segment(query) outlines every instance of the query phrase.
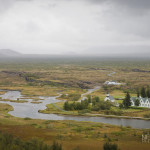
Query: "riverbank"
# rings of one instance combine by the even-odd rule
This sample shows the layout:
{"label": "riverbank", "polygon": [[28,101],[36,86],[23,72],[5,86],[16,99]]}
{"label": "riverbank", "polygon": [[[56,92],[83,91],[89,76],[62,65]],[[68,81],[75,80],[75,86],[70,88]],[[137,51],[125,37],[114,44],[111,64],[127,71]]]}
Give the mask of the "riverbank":
{"label": "riverbank", "polygon": [[[44,99],[40,101],[37,102],[42,102],[38,104],[32,103],[32,99],[28,99],[28,102],[26,103],[20,103],[5,101],[0,101],[0,103],[5,103],[11,105],[14,109],[14,110],[9,112],[10,115],[17,117],[24,118],[29,117],[27,118],[39,119],[43,119],[48,120],[46,119],[53,120],[66,120],[85,121],[98,122],[103,123],[107,123],[120,126],[120,125],[125,126],[130,126],[133,128],[149,128],[149,121],[147,120],[134,119],[120,118],[116,118],[116,116],[100,116],[97,112],[96,116],[95,113],[87,111],[89,112],[88,113],[83,110],[79,111],[70,112],[66,111],[63,110],[63,101],[57,100],[57,96],[53,96],[55,97],[37,97],[40,99]],[[10,97],[15,100],[16,100],[21,97],[22,97],[21,92],[17,91],[9,91],[2,96],[2,98],[5,97]],[[50,106],[50,108],[46,108],[46,106]],[[42,111],[43,113],[38,113]]]}
{"label": "riverbank", "polygon": [[80,116],[99,117],[114,118],[120,118],[133,119],[146,120],[150,120],[150,118],[138,117],[125,116],[109,115],[99,114],[89,113],[85,113],[81,111],[64,111],[63,109],[63,105],[64,103],[63,102],[59,102],[59,103],[54,104],[56,105],[51,104],[47,104],[46,106],[47,108],[43,110],[39,110],[38,112],[46,114],[54,114],[65,115]]}

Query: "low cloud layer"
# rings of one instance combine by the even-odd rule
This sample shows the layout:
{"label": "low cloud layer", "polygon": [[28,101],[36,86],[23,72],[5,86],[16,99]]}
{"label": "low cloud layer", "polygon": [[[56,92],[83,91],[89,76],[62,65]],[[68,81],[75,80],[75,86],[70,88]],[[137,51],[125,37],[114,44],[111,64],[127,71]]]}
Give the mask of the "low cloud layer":
{"label": "low cloud layer", "polygon": [[150,0],[0,0],[0,49],[7,48],[13,49],[23,53],[38,53],[61,54],[93,54],[97,55],[114,53],[118,54],[129,53],[149,53],[150,47],[150,32],[149,28],[150,24]]}

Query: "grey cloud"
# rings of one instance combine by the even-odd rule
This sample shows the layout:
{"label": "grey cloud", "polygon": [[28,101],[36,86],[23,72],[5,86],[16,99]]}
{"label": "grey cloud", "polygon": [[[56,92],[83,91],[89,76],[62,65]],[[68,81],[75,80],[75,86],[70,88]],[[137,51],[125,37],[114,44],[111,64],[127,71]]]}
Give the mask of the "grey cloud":
{"label": "grey cloud", "polygon": [[95,4],[96,6],[99,1],[99,4],[105,4],[105,8],[106,6],[107,8],[103,13],[103,14],[105,25],[104,29],[109,30],[119,33],[126,34],[143,38],[150,38],[150,33],[149,29],[150,23],[149,17],[150,19],[150,0],[104,0],[106,1],[99,0],[101,1],[96,0],[92,1],[93,0],[89,0],[90,2]]}
{"label": "grey cloud", "polygon": [[150,1],[148,0],[86,0],[89,2],[95,4],[99,4],[97,3],[102,4],[100,3],[111,4],[120,5],[124,7],[134,8],[139,9],[149,9],[150,7]]}
{"label": "grey cloud", "polygon": [[34,50],[30,53],[67,53],[70,51],[74,53],[84,54],[85,53],[95,53],[100,54],[104,52],[107,53],[122,53],[126,51],[129,52],[138,52],[144,50],[145,54],[149,50],[150,36],[150,32],[149,28],[150,24],[149,17],[150,19],[150,0],[0,0],[0,48],[7,48],[8,44],[10,48],[22,50],[24,52],[30,52],[30,48]]}
{"label": "grey cloud", "polygon": [[1,12],[5,11],[13,5],[16,0],[0,0],[0,12]]}
{"label": "grey cloud", "polygon": [[113,2],[120,5],[128,7],[132,9],[132,8],[135,9],[145,9],[143,10],[148,9],[150,8],[150,1],[148,0],[114,0]]}

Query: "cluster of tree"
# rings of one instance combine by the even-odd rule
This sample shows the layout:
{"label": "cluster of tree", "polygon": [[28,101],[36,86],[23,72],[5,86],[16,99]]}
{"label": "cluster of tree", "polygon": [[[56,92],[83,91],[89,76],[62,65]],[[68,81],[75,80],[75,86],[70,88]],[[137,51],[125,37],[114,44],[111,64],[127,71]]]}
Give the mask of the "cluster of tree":
{"label": "cluster of tree", "polygon": [[[123,103],[118,106],[121,108],[129,108],[131,105],[131,97],[129,93],[130,92],[127,92],[124,100],[123,99]],[[135,102],[135,106],[139,106],[140,102],[139,99],[136,99]]]}
{"label": "cluster of tree", "polygon": [[97,96],[93,97],[89,95],[88,96],[87,98],[89,103],[92,103],[92,105],[96,105],[96,103],[100,102],[100,98]]}
{"label": "cluster of tree", "polygon": [[128,108],[131,106],[131,97],[129,93],[130,92],[127,92],[124,100],[123,101],[123,107]]}
{"label": "cluster of tree", "polygon": [[110,110],[110,109],[112,105],[112,103],[108,101],[102,101],[98,98],[100,97],[94,97],[92,101],[92,110],[95,111],[106,110]]}
{"label": "cluster of tree", "polygon": [[92,103],[92,107],[91,110],[97,111],[102,110],[108,110],[110,109],[112,105],[111,103],[107,101],[108,102],[102,101],[98,98],[100,97],[93,97],[93,98],[90,96],[87,97],[89,98],[85,100],[80,102],[77,102],[69,103],[67,100],[64,104],[64,109],[67,110],[79,110],[90,109],[89,105],[91,103]]}
{"label": "cluster of tree", "polygon": [[15,138],[11,135],[7,133],[0,133],[0,150],[62,150],[62,145],[57,143],[58,142],[53,142],[53,144],[51,146],[43,143],[43,142],[36,139],[33,139],[29,141],[25,141],[27,142],[21,140],[20,138]]}
{"label": "cluster of tree", "polygon": [[71,110],[79,110],[88,109],[89,104],[88,100],[83,100],[85,101],[77,102],[69,103],[67,100],[64,104],[64,110],[68,110],[66,111]]}
{"label": "cluster of tree", "polygon": [[71,94],[65,95],[67,94],[63,94],[62,93],[61,98],[73,101],[76,101],[80,99],[81,95],[82,94]]}
{"label": "cluster of tree", "polygon": [[150,98],[150,89],[148,88],[143,88],[145,87],[141,88],[141,89],[137,91],[137,97],[141,97],[140,96],[144,98],[146,97]]}

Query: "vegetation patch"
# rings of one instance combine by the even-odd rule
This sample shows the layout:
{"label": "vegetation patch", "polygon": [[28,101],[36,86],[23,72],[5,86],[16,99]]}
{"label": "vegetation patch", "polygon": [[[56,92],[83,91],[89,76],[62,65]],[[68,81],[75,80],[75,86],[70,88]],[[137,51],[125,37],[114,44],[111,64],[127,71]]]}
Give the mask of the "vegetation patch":
{"label": "vegetation patch", "polygon": [[43,102],[39,102],[33,101],[31,103],[35,104],[39,104]]}
{"label": "vegetation patch", "polygon": [[51,146],[46,144],[42,141],[38,139],[34,138],[32,140],[26,141],[21,140],[23,139],[18,138],[14,138],[11,134],[5,133],[0,132],[0,149],[3,150],[62,150],[62,145],[57,143],[58,142],[53,142],[53,144]]}
{"label": "vegetation patch", "polygon": [[4,99],[0,100],[1,101],[6,101],[18,103],[25,103],[29,101],[25,100],[11,100],[7,99]]}
{"label": "vegetation patch", "polygon": [[59,99],[63,99],[72,101],[76,101],[80,99],[81,98],[81,94],[62,94],[59,98]]}

